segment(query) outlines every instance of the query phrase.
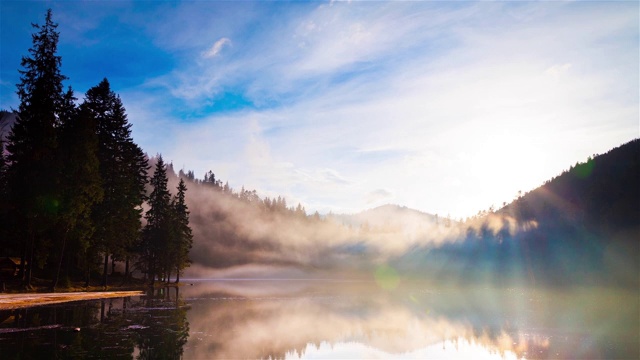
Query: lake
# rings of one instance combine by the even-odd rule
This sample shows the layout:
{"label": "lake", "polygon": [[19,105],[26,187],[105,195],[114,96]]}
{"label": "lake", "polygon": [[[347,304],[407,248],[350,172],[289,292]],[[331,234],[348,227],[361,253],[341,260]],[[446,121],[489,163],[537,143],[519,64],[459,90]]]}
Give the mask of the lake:
{"label": "lake", "polygon": [[193,285],[162,289],[138,297],[85,301],[0,312],[0,359],[54,358],[227,359],[265,358],[292,359],[352,359],[357,358],[438,359],[603,358],[639,358],[639,317],[638,290],[595,288],[558,289],[432,286],[417,282],[401,282],[391,287],[369,281],[306,280],[185,280]]}

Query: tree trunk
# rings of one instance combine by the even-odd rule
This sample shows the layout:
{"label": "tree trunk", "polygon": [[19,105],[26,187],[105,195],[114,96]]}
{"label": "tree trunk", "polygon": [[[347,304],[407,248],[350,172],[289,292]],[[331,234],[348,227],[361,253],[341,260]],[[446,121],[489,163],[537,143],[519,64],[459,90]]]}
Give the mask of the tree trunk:
{"label": "tree trunk", "polygon": [[180,279],[180,271],[177,267],[176,271],[177,269],[176,274],[176,278],[175,282],[176,284],[179,283]]}
{"label": "tree trunk", "polygon": [[18,277],[23,283],[25,280],[26,271],[26,267],[27,249],[27,244],[28,243],[24,242],[21,251],[21,260],[19,270]]}
{"label": "tree trunk", "polygon": [[108,277],[108,264],[109,256],[107,251],[105,254],[104,262],[102,286],[106,287],[108,282],[107,283]]}
{"label": "tree trunk", "polygon": [[125,262],[125,271],[124,275],[125,279],[129,279],[130,274],[129,273],[129,258],[127,255]]}
{"label": "tree trunk", "polygon": [[85,249],[84,259],[85,265],[85,287],[88,287],[90,283],[90,262],[88,258],[88,256]]}
{"label": "tree trunk", "polygon": [[62,240],[62,245],[60,255],[60,257],[57,268],[51,288],[54,293],[59,280],[60,268],[61,270],[62,263],[64,256],[66,241],[67,236],[65,232],[65,234]]}
{"label": "tree trunk", "polygon": [[70,273],[70,265],[72,257],[73,256],[69,256],[65,257],[65,262],[64,267],[65,265],[64,273],[64,277],[65,279],[69,279],[71,278]]}
{"label": "tree trunk", "polygon": [[153,286],[155,282],[155,276],[154,272],[153,265],[150,265],[148,270],[148,274],[151,286]]}
{"label": "tree trunk", "polygon": [[28,264],[26,267],[26,276],[24,282],[24,287],[28,289],[32,288],[31,284],[33,263],[34,253],[34,242],[33,235],[30,240],[30,245],[28,249]]}

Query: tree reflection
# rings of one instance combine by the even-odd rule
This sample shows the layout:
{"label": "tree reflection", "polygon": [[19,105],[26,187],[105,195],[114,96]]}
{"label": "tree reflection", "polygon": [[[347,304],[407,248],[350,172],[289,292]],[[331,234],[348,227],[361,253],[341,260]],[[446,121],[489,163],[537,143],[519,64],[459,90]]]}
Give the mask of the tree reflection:
{"label": "tree reflection", "polygon": [[[187,320],[187,308],[179,296],[179,291],[178,287],[174,287],[175,291],[175,295],[172,300],[171,293],[172,288],[167,287],[155,291],[151,290],[146,294],[145,307],[149,312],[149,316],[145,316],[140,323],[143,328],[138,332],[137,347],[138,353],[136,359],[181,359],[183,352],[183,347],[187,342],[189,335],[189,323]],[[171,312],[163,311],[171,307],[175,307]]]}
{"label": "tree reflection", "polygon": [[[404,284],[391,291],[379,288],[375,282],[338,284],[309,284],[305,285],[277,282],[278,287],[262,282],[203,282],[196,286],[182,289],[190,298],[197,299],[190,314],[192,337],[185,348],[185,358],[194,359],[227,358],[297,358],[309,351],[318,358],[422,357],[432,353],[434,358],[449,357],[451,353],[483,349],[484,353],[496,354],[500,357],[531,358],[638,358],[637,293],[607,289],[589,289],[565,291],[556,289],[474,288],[432,288],[417,284]],[[445,352],[436,351],[438,347],[446,347]],[[330,349],[346,349],[343,353]]]}
{"label": "tree reflection", "polygon": [[71,303],[55,306],[48,306],[5,311],[0,311],[0,354],[2,359],[30,359],[53,358],[81,359],[92,358],[180,359],[189,335],[188,308],[179,295],[177,288],[149,292],[147,296],[136,298],[108,299]]}
{"label": "tree reflection", "polygon": [[507,358],[638,358],[639,338],[637,291],[596,288],[571,289],[492,288],[483,286],[459,288],[436,288],[417,283],[401,282],[392,290],[382,288],[375,282],[330,283],[306,281],[227,282],[198,282],[193,286],[150,290],[146,296],[122,299],[110,299],[0,312],[0,359],[83,358],[179,359],[298,358],[306,354],[320,358],[342,357],[455,358],[475,353],[480,356]]}

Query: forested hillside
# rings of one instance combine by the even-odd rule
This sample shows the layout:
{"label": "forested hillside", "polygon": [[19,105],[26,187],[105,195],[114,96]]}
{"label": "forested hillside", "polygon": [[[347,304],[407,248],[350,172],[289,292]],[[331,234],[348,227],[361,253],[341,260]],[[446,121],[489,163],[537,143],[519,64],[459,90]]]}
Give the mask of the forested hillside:
{"label": "forested hillside", "polygon": [[640,218],[640,139],[636,139],[604,154],[589,159],[583,163],[578,163],[567,171],[551,180],[539,188],[532,191],[520,199],[500,210],[500,214],[510,215],[523,221],[535,220],[548,226],[561,226],[561,224],[581,224],[591,233],[599,235],[610,235],[623,229],[638,227]]}
{"label": "forested hillside", "polygon": [[351,215],[307,215],[302,206],[287,206],[284,198],[262,198],[253,190],[234,190],[209,171],[203,180],[195,179],[191,171],[176,174],[170,165],[168,175],[171,188],[183,177],[191,189],[187,196],[194,236],[194,249],[192,257],[198,271],[191,274],[207,276],[207,269],[218,269],[253,264],[296,268],[310,270],[352,270],[356,274],[370,273],[378,266],[387,263],[408,277],[457,282],[492,282],[501,283],[526,282],[545,284],[583,283],[634,284],[636,278],[631,270],[637,267],[640,205],[638,191],[638,139],[573,167],[567,171],[497,211],[483,212],[477,217],[460,222],[423,213],[400,206],[388,205]]}
{"label": "forested hillside", "polygon": [[606,153],[577,164],[565,172],[499,210],[468,221],[463,227],[466,234],[461,240],[448,243],[437,249],[415,249],[394,261],[399,267],[409,271],[421,271],[425,277],[445,278],[460,282],[485,281],[502,283],[565,284],[572,283],[587,284],[630,285],[637,286],[640,260],[640,140],[636,139]]}

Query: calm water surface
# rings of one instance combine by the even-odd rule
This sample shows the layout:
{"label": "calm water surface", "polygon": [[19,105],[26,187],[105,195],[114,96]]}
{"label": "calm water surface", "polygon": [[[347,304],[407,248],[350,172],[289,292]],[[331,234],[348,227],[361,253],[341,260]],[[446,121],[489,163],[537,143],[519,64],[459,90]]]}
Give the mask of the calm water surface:
{"label": "calm water surface", "polygon": [[0,312],[0,359],[78,358],[205,359],[304,358],[327,359],[379,358],[414,359],[469,358],[473,359],[574,358],[639,358],[639,318],[638,290],[590,288],[571,289],[471,288],[435,287],[417,283],[402,283],[393,289],[382,289],[374,282],[284,280],[260,281],[192,281],[193,285],[159,290],[142,297],[79,302],[50,306]]}

